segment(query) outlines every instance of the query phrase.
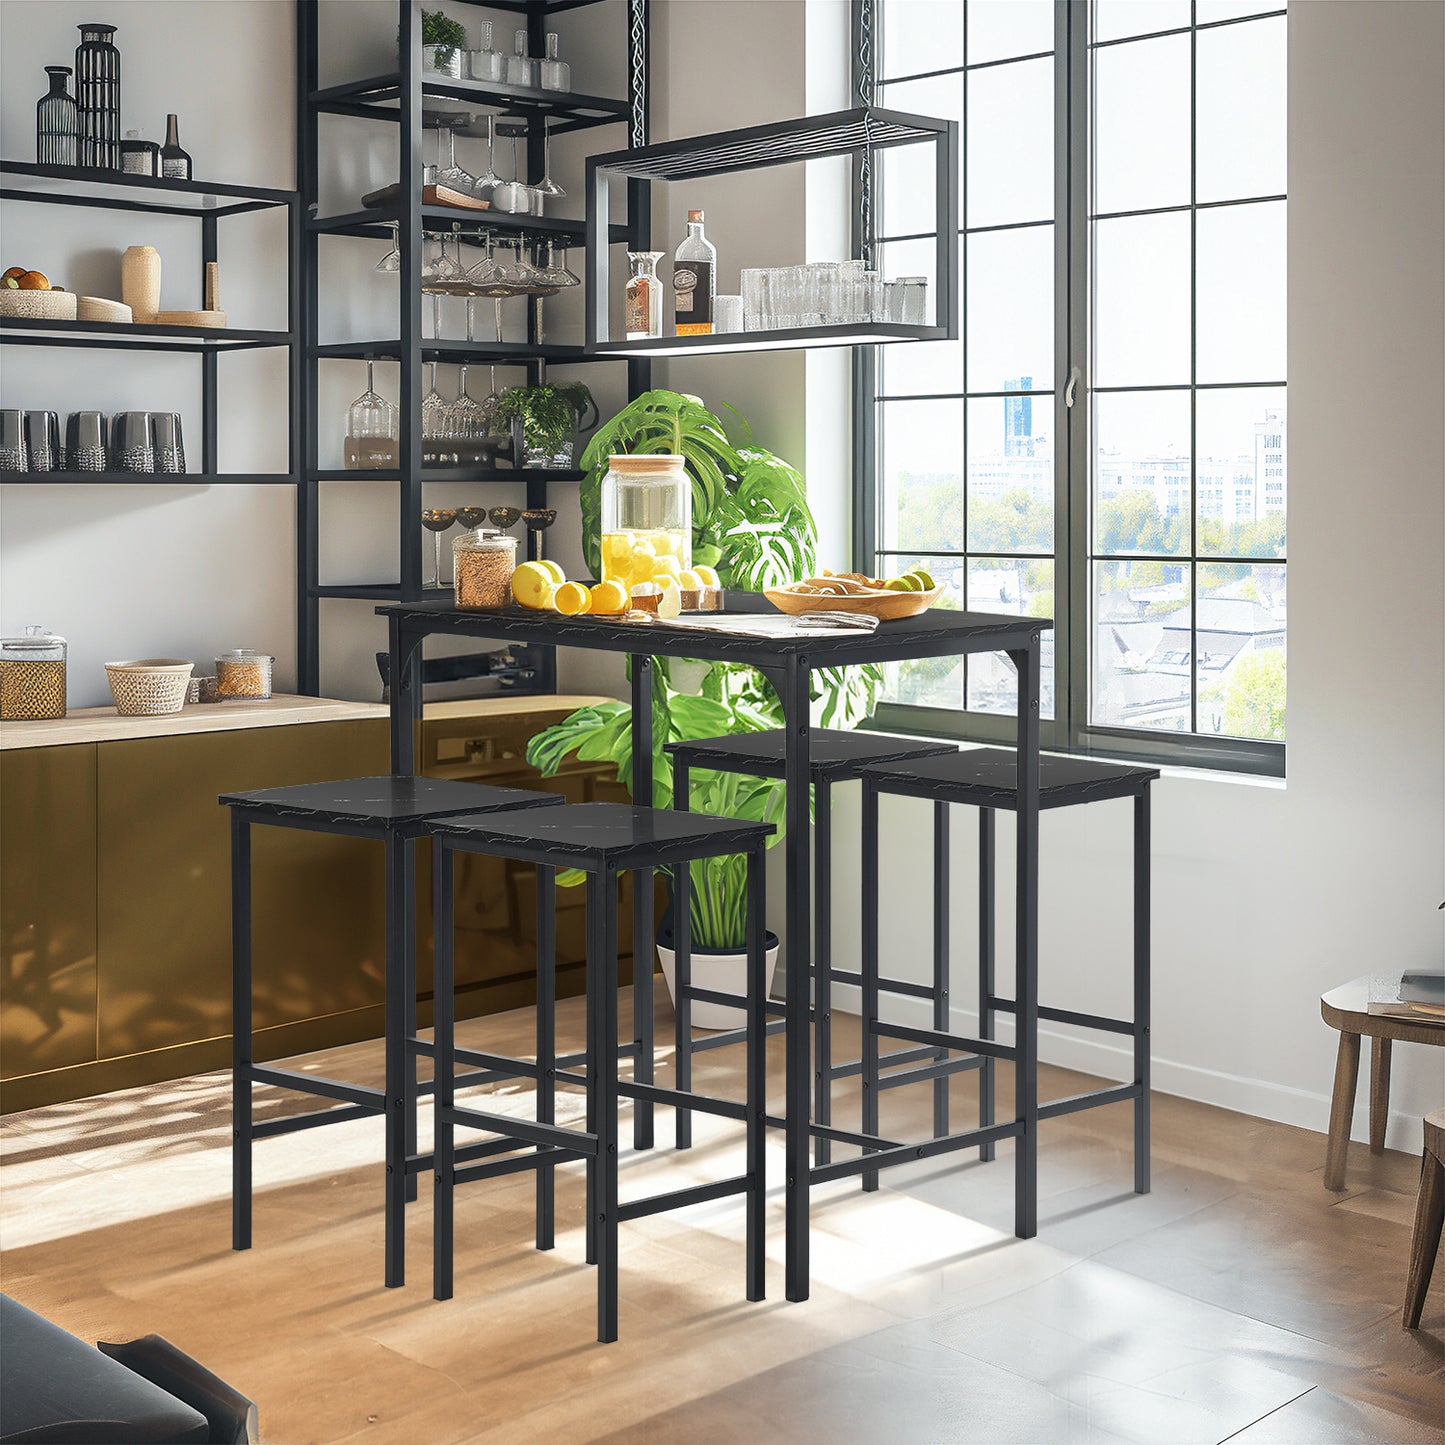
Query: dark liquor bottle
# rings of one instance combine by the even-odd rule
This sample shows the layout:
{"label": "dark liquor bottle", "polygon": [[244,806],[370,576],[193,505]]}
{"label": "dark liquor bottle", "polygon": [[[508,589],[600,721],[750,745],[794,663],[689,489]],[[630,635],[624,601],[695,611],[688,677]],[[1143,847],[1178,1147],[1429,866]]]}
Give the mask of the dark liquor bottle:
{"label": "dark liquor bottle", "polygon": [[161,175],[165,178],[188,180],[192,178],[192,163],[190,155],[181,148],[178,141],[178,123],[176,114],[168,114],[166,140],[160,151],[161,167]]}
{"label": "dark liquor bottle", "polygon": [[675,253],[673,276],[675,331],[678,336],[712,334],[713,316],[716,287],[716,249],[704,236],[704,211],[690,209],[687,214],[687,235]]}

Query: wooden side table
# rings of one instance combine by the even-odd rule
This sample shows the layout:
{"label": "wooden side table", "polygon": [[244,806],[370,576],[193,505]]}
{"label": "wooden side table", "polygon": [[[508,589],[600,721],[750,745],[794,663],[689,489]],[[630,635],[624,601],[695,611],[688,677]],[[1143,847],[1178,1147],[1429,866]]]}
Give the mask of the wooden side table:
{"label": "wooden side table", "polygon": [[1403,1324],[1406,1329],[1416,1329],[1419,1324],[1445,1221],[1445,1108],[1426,1115],[1423,1121],[1424,1140],[1421,1177],[1406,1286]]}
{"label": "wooden side table", "polygon": [[1396,1041],[1437,1046],[1445,1045],[1445,1027],[1368,1013],[1370,978],[1362,977],[1327,992],[1320,999],[1323,1020],[1341,1033],[1334,1083],[1324,1179],[1326,1189],[1338,1191],[1345,1188],[1345,1167],[1355,1100],[1361,1035],[1371,1037],[1370,1152],[1383,1153],[1387,1117],[1392,1043]]}

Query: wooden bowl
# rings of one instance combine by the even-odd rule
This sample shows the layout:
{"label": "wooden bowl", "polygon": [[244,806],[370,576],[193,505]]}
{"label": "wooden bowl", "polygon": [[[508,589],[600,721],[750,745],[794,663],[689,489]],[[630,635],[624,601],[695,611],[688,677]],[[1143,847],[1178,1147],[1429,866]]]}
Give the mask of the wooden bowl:
{"label": "wooden bowl", "polygon": [[76,315],[78,320],[111,323],[133,323],[132,308],[127,304],[106,298],[78,296]]}
{"label": "wooden bowl", "polygon": [[219,310],[171,310],[157,312],[153,324],[163,326],[206,328],[220,329],[227,327],[226,312]]}
{"label": "wooden bowl", "polygon": [[821,596],[811,593],[802,593],[785,588],[766,589],[764,594],[780,611],[793,615],[824,611],[867,614],[883,620],[893,620],[917,615],[927,610],[943,593],[942,586],[923,592],[889,591],[874,597],[848,596]]}
{"label": "wooden bowl", "polygon": [[5,288],[0,290],[0,316],[46,321],[75,320],[77,312],[77,299],[74,293],[54,290],[25,290]]}

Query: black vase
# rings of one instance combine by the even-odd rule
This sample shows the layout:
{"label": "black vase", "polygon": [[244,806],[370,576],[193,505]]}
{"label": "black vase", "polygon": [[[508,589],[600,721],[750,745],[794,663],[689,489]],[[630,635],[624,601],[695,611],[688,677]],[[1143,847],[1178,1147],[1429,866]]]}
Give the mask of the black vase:
{"label": "black vase", "polygon": [[77,104],[68,91],[69,67],[47,66],[46,71],[50,79],[50,90],[37,104],[37,162],[42,165],[73,167],[79,163],[79,121]]}
{"label": "black vase", "polygon": [[101,24],[81,24],[82,41],[76,52],[75,67],[80,124],[80,166],[119,170],[120,53],[110,39],[117,27]]}

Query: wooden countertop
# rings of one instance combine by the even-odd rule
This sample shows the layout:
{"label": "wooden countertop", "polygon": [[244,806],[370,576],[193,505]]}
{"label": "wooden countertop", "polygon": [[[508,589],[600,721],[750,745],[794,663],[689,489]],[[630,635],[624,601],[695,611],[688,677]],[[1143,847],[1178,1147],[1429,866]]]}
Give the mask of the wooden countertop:
{"label": "wooden countertop", "polygon": [[367,704],[279,694],[265,700],[186,705],[180,712],[151,717],[120,717],[113,706],[71,710],[64,719],[37,721],[7,721],[0,724],[0,750],[61,746],[326,722],[388,717],[388,709],[380,704]]}

